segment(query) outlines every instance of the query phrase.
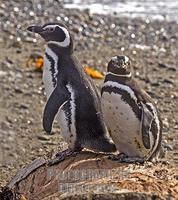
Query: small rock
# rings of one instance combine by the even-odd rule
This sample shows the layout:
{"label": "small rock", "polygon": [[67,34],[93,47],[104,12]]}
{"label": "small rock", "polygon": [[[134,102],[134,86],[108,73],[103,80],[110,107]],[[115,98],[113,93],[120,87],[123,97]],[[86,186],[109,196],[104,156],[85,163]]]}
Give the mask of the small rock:
{"label": "small rock", "polygon": [[18,54],[22,53],[22,50],[21,49],[17,49],[16,52]]}
{"label": "small rock", "polygon": [[174,84],[174,81],[170,79],[167,78],[163,80],[164,83],[173,84]]}
{"label": "small rock", "polygon": [[177,181],[178,179],[178,175],[174,175],[174,177]]}
{"label": "small rock", "polygon": [[7,75],[7,72],[3,71],[0,71],[0,77],[3,77]]}
{"label": "small rock", "polygon": [[36,41],[36,39],[30,37],[26,37],[24,40],[24,42],[33,43],[37,42]]}
{"label": "small rock", "polygon": [[12,64],[13,64],[13,61],[8,57],[6,57],[5,60],[7,63]]}
{"label": "small rock", "polygon": [[160,86],[160,83],[158,82],[153,82],[152,81],[151,86],[156,86],[154,87]]}
{"label": "small rock", "polygon": [[164,118],[163,121],[163,125],[165,128],[169,128],[169,123],[167,118]]}
{"label": "small rock", "polygon": [[0,125],[1,129],[4,130],[9,130],[9,123],[6,121],[2,121]]}
{"label": "small rock", "polygon": [[173,151],[173,149],[172,145],[168,144],[166,140],[165,139],[162,143],[164,149],[166,149],[168,151]]}
{"label": "small rock", "polygon": [[168,68],[168,66],[166,64],[162,63],[158,63],[158,67],[161,68]]}
{"label": "small rock", "polygon": [[177,71],[176,67],[169,67],[168,70],[171,71],[176,72]]}
{"label": "small rock", "polygon": [[19,94],[23,93],[23,90],[20,88],[16,86],[15,85],[14,91],[15,89],[15,93],[19,93]]}
{"label": "small rock", "polygon": [[83,28],[78,26],[74,26],[72,29],[72,30],[74,33],[78,33],[82,32]]}
{"label": "small rock", "polygon": [[51,139],[47,136],[45,135],[44,135],[40,135],[36,137],[40,140],[47,141]]}
{"label": "small rock", "polygon": [[168,41],[169,39],[167,35],[166,34],[162,34],[164,35],[160,36],[160,39],[163,41]]}
{"label": "small rock", "polygon": [[29,106],[26,104],[22,104],[18,107],[21,109],[28,109]]}

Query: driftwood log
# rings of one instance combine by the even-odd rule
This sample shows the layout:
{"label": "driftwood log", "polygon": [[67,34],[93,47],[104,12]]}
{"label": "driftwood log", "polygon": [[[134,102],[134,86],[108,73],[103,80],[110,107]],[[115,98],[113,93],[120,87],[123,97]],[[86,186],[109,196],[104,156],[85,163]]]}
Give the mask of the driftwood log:
{"label": "driftwood log", "polygon": [[16,175],[7,185],[7,186],[1,189],[0,200],[38,200],[45,199],[43,200],[69,199],[73,200],[84,199],[86,200],[97,199],[107,200],[112,199],[139,199],[178,199],[178,182],[176,173],[178,173],[177,169],[164,164],[156,164],[146,163],[143,165],[127,164],[123,164],[110,160],[107,155],[94,153],[92,152],[84,151],[74,157],[70,157],[58,164],[51,166],[47,165],[49,158],[39,158],[18,171]]}

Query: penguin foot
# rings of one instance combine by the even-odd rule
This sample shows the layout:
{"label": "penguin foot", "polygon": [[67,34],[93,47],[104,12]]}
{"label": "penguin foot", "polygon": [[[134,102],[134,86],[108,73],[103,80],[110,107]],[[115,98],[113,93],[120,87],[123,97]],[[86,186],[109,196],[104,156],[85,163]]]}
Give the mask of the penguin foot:
{"label": "penguin foot", "polygon": [[108,158],[115,161],[119,161],[121,163],[136,163],[143,164],[144,163],[144,159],[143,158],[135,157],[129,157],[125,154],[123,153],[119,153],[121,154],[114,155],[110,155]]}
{"label": "penguin foot", "polygon": [[50,160],[48,163],[49,166],[51,166],[59,163],[67,158],[67,157],[72,156],[76,156],[82,149],[83,148],[79,148],[77,149],[67,149],[61,152],[58,152],[55,156],[55,158]]}
{"label": "penguin foot", "polygon": [[126,158],[128,158],[128,156],[127,155],[123,153],[120,153],[115,155],[110,155],[107,157],[111,160],[115,160],[120,161]]}
{"label": "penguin foot", "polygon": [[121,162],[126,163],[131,163],[140,164],[144,164],[144,162],[145,162],[143,158],[135,157],[131,158],[133,157],[128,157],[123,159],[122,158]]}

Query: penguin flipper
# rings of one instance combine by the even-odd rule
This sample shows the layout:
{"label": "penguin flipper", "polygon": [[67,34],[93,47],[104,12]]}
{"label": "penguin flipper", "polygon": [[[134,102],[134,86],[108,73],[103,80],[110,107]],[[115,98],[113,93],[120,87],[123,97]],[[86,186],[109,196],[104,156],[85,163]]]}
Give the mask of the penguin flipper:
{"label": "penguin flipper", "polygon": [[154,117],[152,113],[147,107],[146,105],[141,102],[142,115],[141,118],[141,130],[143,141],[143,145],[144,143],[145,148],[150,149],[151,147],[152,142],[150,136],[150,131],[152,123],[152,122],[154,119]]}
{"label": "penguin flipper", "polygon": [[66,88],[57,86],[52,93],[47,102],[44,110],[43,117],[43,127],[45,131],[49,134],[51,133],[53,121],[54,121],[55,116],[60,108],[67,102],[70,97],[70,95],[67,89]]}

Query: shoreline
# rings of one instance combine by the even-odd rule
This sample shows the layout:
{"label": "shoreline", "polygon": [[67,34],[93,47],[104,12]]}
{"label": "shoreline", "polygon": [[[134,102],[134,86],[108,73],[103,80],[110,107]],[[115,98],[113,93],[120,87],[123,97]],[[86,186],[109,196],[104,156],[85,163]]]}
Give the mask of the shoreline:
{"label": "shoreline", "polygon": [[[121,13],[113,11],[111,11],[113,13],[110,13],[110,11],[109,10],[105,12],[101,12],[93,11],[92,13],[92,9],[88,8],[81,8],[74,5],[69,6],[64,4],[64,9],[73,10],[78,10],[80,12],[90,13],[92,15],[96,15],[114,17],[129,18],[133,20],[136,19],[147,20],[145,19],[152,21],[158,21],[162,22],[163,21],[170,22],[174,22],[178,24],[178,20],[177,20],[176,16],[171,18],[170,16],[166,16],[162,14],[157,13],[147,14],[143,12],[144,13],[137,13],[131,12]],[[176,15],[175,13],[174,15]]]}

